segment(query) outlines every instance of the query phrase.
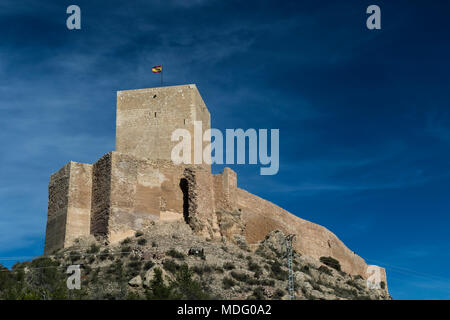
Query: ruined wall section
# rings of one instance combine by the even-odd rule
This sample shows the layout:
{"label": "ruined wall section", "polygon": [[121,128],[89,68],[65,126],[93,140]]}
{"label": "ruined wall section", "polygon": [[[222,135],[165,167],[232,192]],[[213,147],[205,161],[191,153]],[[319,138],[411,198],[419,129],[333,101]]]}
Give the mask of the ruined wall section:
{"label": "ruined wall section", "polygon": [[347,248],[342,241],[326,228],[300,218],[277,206],[272,203],[254,195],[242,189],[238,189],[238,205],[242,212],[242,216],[246,226],[245,233],[246,238],[249,243],[255,243],[264,239],[267,234],[277,228],[287,234],[293,233],[297,236],[293,246],[298,252],[306,254],[318,259],[323,256],[330,256],[340,261],[343,271],[352,274],[366,275],[367,266],[363,259]]}
{"label": "ruined wall section", "polygon": [[44,253],[48,254],[64,246],[65,239],[67,210],[68,206],[68,196],[70,173],[70,162],[50,177],[49,188],[48,216],[46,228],[45,246]]}
{"label": "ruined wall section", "polygon": [[60,170],[51,176],[49,184],[49,194],[48,217],[46,230],[45,245],[44,253],[48,254],[60,248],[70,246],[76,238],[89,235],[90,216],[91,206],[91,194],[92,166],[88,164],[84,164],[73,162],[69,162]]}
{"label": "ruined wall section", "polygon": [[[194,164],[194,121],[202,121],[202,135],[210,126],[210,114],[195,85],[187,85],[134,90],[118,91],[117,98],[116,151],[152,160],[165,160],[170,161],[173,147],[178,144],[178,141],[171,142],[172,133],[177,129],[187,129],[191,135],[191,164]],[[201,141],[201,150],[210,143]],[[210,169],[210,165],[204,166]]]}
{"label": "ruined wall section", "polygon": [[213,177],[210,172],[200,167],[187,167],[184,172],[184,177],[187,183],[188,201],[188,217],[187,221],[191,227],[196,233],[211,239],[220,239],[221,236],[215,211],[214,189],[213,184]]}
{"label": "ruined wall section", "polygon": [[236,235],[243,235],[245,228],[244,222],[242,218],[242,213],[237,206],[237,174],[229,168],[225,168],[223,173],[219,174],[213,176],[214,185],[215,209],[220,231],[222,236],[229,240],[234,241]]}
{"label": "ruined wall section", "polygon": [[90,232],[91,199],[92,195],[92,177],[93,167],[89,164],[71,162],[70,165],[69,201],[66,225],[66,229],[65,246],[69,246],[72,245],[74,240],[80,237],[88,236]]}

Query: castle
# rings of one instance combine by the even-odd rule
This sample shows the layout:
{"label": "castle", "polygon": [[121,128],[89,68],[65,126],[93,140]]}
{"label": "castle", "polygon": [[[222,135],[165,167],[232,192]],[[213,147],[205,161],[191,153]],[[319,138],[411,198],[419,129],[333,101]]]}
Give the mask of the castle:
{"label": "castle", "polygon": [[105,239],[109,243],[115,243],[134,234],[156,220],[169,221],[185,221],[196,233],[214,241],[224,239],[235,242],[244,239],[251,245],[263,240],[269,232],[278,229],[287,234],[295,234],[297,239],[293,245],[298,252],[317,258],[330,256],[338,260],[344,272],[366,278],[375,273],[380,274],[380,280],[387,284],[385,270],[377,266],[368,266],[363,259],[350,250],[334,234],[324,227],[302,219],[271,203],[238,187],[236,172],[226,167],[222,174],[212,174],[210,165],[175,165],[171,160],[171,150],[177,142],[171,141],[171,133],[178,128],[188,129],[193,135],[194,121],[201,121],[203,130],[210,129],[210,114],[195,85],[176,86],[122,91],[117,92],[116,150],[105,155],[93,164],[70,162],[50,177],[48,215],[45,243],[45,254],[50,254],[56,250],[71,246],[76,238],[91,235]]}

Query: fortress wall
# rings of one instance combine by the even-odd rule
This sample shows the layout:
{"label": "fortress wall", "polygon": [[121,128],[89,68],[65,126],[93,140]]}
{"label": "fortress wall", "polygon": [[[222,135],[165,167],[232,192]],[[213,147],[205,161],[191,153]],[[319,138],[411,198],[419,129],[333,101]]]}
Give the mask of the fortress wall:
{"label": "fortress wall", "polygon": [[188,211],[188,222],[195,232],[210,239],[217,239],[221,236],[215,212],[215,203],[214,196],[213,175],[207,170],[201,167],[190,167],[185,169],[184,176],[187,182],[188,202],[189,200]]}
{"label": "fortress wall", "polygon": [[93,165],[92,182],[91,220],[90,233],[91,234],[97,237],[102,237],[106,239],[109,237],[109,233],[108,228],[110,213],[111,185],[111,172],[112,168],[111,165],[112,153],[107,153]]}
{"label": "fortress wall", "polygon": [[170,161],[155,161],[113,151],[112,155],[111,190],[111,213],[108,224],[110,241],[114,243],[134,234],[136,230],[141,230],[154,220],[163,220],[170,221],[183,219],[183,193],[180,186],[180,181],[183,176],[184,166],[174,166]]}
{"label": "fortress wall", "polygon": [[44,253],[48,254],[64,246],[66,230],[66,223],[67,211],[69,199],[70,162],[50,177],[49,187],[48,216],[46,228],[45,246]]}
{"label": "fortress wall", "polygon": [[254,195],[242,189],[238,189],[237,194],[238,207],[242,210],[242,217],[246,225],[245,234],[246,238],[249,243],[255,243],[264,239],[269,232],[276,229],[283,231],[283,233],[288,234],[292,233],[296,234],[296,240],[294,243],[294,247],[298,252],[306,254],[318,259],[323,256],[331,256],[339,261],[343,271],[352,274],[366,275],[367,266],[363,259],[350,250],[331,232],[327,229],[321,226],[299,218],[272,203]]}
{"label": "fortress wall", "polygon": [[92,177],[93,167],[89,164],[71,162],[70,165],[69,200],[66,225],[66,229],[65,246],[70,246],[76,238],[83,236],[88,236],[90,232],[91,197],[92,193]]}
{"label": "fortress wall", "polygon": [[70,246],[75,238],[89,235],[89,231],[91,204],[91,189],[92,169],[92,165],[73,162],[70,162],[56,173],[51,176],[49,186],[49,195],[48,216],[44,251],[47,254],[60,248]]}

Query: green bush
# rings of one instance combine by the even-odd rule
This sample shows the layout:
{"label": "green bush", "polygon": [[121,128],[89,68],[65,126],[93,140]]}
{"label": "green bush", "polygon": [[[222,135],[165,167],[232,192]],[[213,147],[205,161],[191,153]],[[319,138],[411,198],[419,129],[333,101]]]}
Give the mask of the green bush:
{"label": "green bush", "polygon": [[147,299],[156,300],[170,300],[177,299],[180,297],[174,293],[174,289],[170,285],[166,285],[162,276],[162,270],[156,267],[154,270],[154,277],[150,283],[151,291],[147,291],[146,294]]}
{"label": "green bush", "polygon": [[277,289],[274,294],[274,299],[281,299],[285,294],[285,292],[281,289]]}
{"label": "green bush", "polygon": [[216,267],[215,265],[214,270],[219,273],[224,273],[224,271],[223,267],[217,266]]}
{"label": "green bush", "polygon": [[127,237],[129,238],[125,238],[121,243],[121,245],[131,244],[130,243],[132,242],[131,238]]}
{"label": "green bush", "polygon": [[184,260],[185,258],[185,254],[182,253],[172,248],[170,250],[166,252],[167,255],[180,260]]}
{"label": "green bush", "polygon": [[345,288],[339,287],[335,287],[334,290],[335,295],[336,295],[343,298],[350,299],[356,299],[357,295],[357,291],[355,289],[351,289],[351,290]]}
{"label": "green bush", "polygon": [[124,276],[123,263],[119,260],[118,260],[109,265],[109,266],[106,270],[107,273],[114,276],[118,279],[122,279]]}
{"label": "green bush", "polygon": [[271,279],[262,279],[264,280],[260,280],[260,284],[264,286],[269,286],[273,287],[275,285],[275,281]]}
{"label": "green bush", "polygon": [[138,245],[142,245],[142,246],[146,244],[147,242],[148,241],[144,238],[141,238],[137,241]]}
{"label": "green bush", "polygon": [[279,280],[284,281],[288,279],[288,272],[284,270],[281,268],[281,264],[277,261],[274,261],[271,265],[270,270],[271,268],[271,276],[276,279]]}
{"label": "green bush", "polygon": [[95,254],[95,253],[99,252],[100,248],[97,244],[93,243],[87,251],[88,254]]}
{"label": "green bush", "polygon": [[250,278],[247,274],[234,271],[233,270],[230,274],[233,278],[241,282],[247,282],[251,279]]}
{"label": "green bush", "polygon": [[154,265],[155,265],[153,261],[147,261],[144,265],[144,269],[147,270],[151,269]]}
{"label": "green bush", "polygon": [[223,269],[227,270],[231,270],[235,269],[235,265],[233,263],[229,262],[225,262],[223,265]]}
{"label": "green bush", "polygon": [[262,287],[258,287],[254,289],[253,293],[251,298],[253,298],[257,300],[265,300],[264,288]]}
{"label": "green bush", "polygon": [[193,272],[201,276],[202,275],[205,273],[210,273],[214,270],[213,269],[211,266],[207,265],[200,265],[202,266],[197,265],[191,268]]}
{"label": "green bush", "polygon": [[75,251],[71,251],[69,254],[69,259],[71,262],[73,264],[77,262],[81,259],[82,255],[79,252]]}
{"label": "green bush", "polygon": [[173,287],[179,295],[180,299],[189,300],[203,300],[211,298],[205,291],[200,282],[196,281],[192,279],[192,272],[189,268],[187,264],[182,264],[176,274],[176,282],[172,283]]}
{"label": "green bush", "polygon": [[248,264],[248,270],[256,273],[260,273],[261,272],[261,268],[258,264],[251,261],[249,261]]}
{"label": "green bush", "polygon": [[163,266],[165,270],[170,272],[174,274],[175,274],[178,269],[179,269],[179,266],[174,260],[168,259],[163,261]]}
{"label": "green bush", "polygon": [[225,276],[222,280],[224,290],[225,289],[229,289],[235,285],[236,285],[235,281],[233,279],[226,277]]}
{"label": "green bush", "polygon": [[209,294],[205,291],[200,282],[196,281],[192,279],[192,272],[186,264],[179,266],[176,272],[176,280],[172,281],[169,285],[165,284],[162,278],[162,272],[159,268],[155,268],[155,275],[150,284],[152,290],[147,293],[147,299],[156,299],[160,300],[165,299],[176,300],[174,299],[193,300],[202,300],[210,298]]}
{"label": "green bush", "polygon": [[310,275],[310,269],[308,265],[305,265],[301,267],[300,270],[302,272],[306,274]]}
{"label": "green bush", "polygon": [[121,249],[121,255],[122,257],[130,255],[130,254],[132,250],[133,249],[129,246],[123,246]]}
{"label": "green bush", "polygon": [[102,262],[103,261],[109,258],[109,259],[113,257],[111,256],[108,248],[105,248],[104,250],[99,253],[99,258]]}
{"label": "green bush", "polygon": [[128,263],[127,267],[130,269],[136,270],[140,270],[141,266],[142,266],[142,262],[140,261],[132,261]]}
{"label": "green bush", "polygon": [[347,280],[346,283],[347,284],[356,288],[359,290],[363,289],[361,287],[355,280],[351,279],[349,280]]}

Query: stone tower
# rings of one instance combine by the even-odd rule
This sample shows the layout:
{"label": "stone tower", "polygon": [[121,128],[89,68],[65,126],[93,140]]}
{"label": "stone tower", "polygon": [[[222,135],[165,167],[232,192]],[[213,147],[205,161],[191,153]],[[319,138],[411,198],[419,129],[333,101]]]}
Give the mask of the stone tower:
{"label": "stone tower", "polygon": [[[171,142],[171,135],[177,129],[187,129],[192,136],[191,153],[192,164],[194,157],[194,121],[202,122],[202,135],[205,130],[210,129],[210,114],[203,100],[194,84],[186,85],[145,89],[121,91],[117,92],[116,150],[118,152],[152,160],[171,160],[171,152],[177,141]],[[205,141],[202,146],[202,151],[208,142]]]}

